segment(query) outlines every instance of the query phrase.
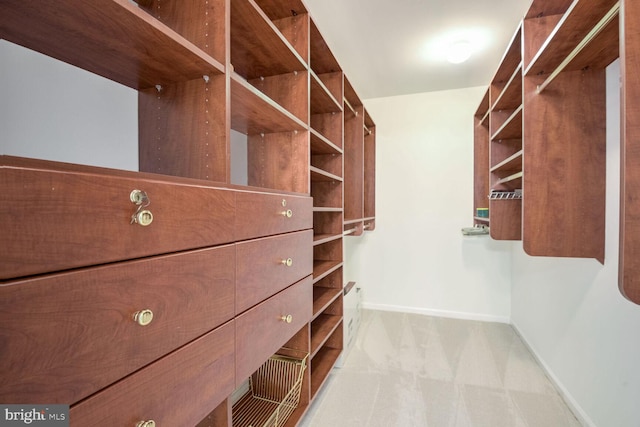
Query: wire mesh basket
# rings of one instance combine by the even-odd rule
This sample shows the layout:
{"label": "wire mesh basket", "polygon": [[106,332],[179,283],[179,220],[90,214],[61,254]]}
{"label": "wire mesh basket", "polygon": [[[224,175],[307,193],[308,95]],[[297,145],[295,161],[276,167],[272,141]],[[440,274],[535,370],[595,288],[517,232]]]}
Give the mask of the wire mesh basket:
{"label": "wire mesh basket", "polygon": [[232,406],[232,427],[282,427],[299,404],[304,372],[309,353],[283,348],[275,355],[269,358],[249,379],[249,391],[245,394]]}

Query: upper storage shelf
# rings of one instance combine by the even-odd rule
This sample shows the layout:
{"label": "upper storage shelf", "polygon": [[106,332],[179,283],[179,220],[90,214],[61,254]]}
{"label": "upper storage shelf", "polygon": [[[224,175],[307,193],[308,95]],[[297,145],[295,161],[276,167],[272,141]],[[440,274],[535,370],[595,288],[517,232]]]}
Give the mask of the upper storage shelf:
{"label": "upper storage shelf", "polygon": [[231,4],[231,62],[235,72],[247,79],[284,74],[296,71],[303,71],[307,70],[306,61],[296,50],[265,12],[252,0],[233,0]]}
{"label": "upper storage shelf", "polygon": [[[618,45],[619,22],[618,18],[619,0],[580,1],[576,0],[565,11],[553,9],[547,12],[542,5],[539,10],[534,11],[538,14],[529,13],[525,22],[525,31],[532,34],[530,41],[525,47],[525,75],[529,76],[545,74],[551,74],[562,65],[568,71],[580,70],[587,67],[596,68],[604,68],[619,56]],[[544,19],[549,13],[554,13],[555,19]]]}
{"label": "upper storage shelf", "polygon": [[236,74],[234,72],[231,76],[231,128],[244,134],[275,133],[279,132],[302,131],[307,129],[305,123]]}
{"label": "upper storage shelf", "polygon": [[[2,19],[0,26],[0,37],[102,76],[138,90],[179,81],[192,80],[204,76],[224,73],[223,58],[215,59],[198,47],[133,3],[127,0],[106,0],[99,2],[90,2],[78,0],[61,0],[53,2],[45,2],[29,0],[3,0],[0,4],[0,15]],[[25,31],[30,28],[37,28],[39,31]]]}

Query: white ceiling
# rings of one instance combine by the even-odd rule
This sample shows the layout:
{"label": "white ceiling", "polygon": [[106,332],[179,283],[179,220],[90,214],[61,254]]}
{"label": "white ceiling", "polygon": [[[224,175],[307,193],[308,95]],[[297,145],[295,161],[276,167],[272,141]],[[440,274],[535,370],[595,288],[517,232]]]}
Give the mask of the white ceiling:
{"label": "white ceiling", "polygon": [[[476,86],[488,85],[520,21],[531,4],[531,0],[304,0],[309,12],[360,97],[365,99]],[[456,65],[448,63],[442,54],[434,53],[434,47],[456,41],[462,38],[470,38],[478,49],[467,62]]]}

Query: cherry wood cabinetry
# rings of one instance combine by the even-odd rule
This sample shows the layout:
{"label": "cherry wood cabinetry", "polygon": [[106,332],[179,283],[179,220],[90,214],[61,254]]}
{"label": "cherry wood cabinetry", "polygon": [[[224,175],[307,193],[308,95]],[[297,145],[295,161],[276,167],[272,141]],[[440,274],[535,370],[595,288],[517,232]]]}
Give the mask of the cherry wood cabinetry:
{"label": "cherry wood cabinetry", "polygon": [[[139,173],[33,159],[0,156],[0,232],[4,239],[0,251],[0,342],[0,372],[9,380],[0,385],[0,402],[70,403],[72,425],[132,425],[152,418],[157,424],[231,426],[231,392],[283,345],[310,354],[299,404],[288,425],[296,424],[326,379],[342,350],[343,300],[343,236],[375,228],[375,126],[301,0],[186,0],[108,0],[98,4],[75,0],[48,3],[10,0],[0,3],[0,37],[138,90]],[[246,150],[231,151],[231,133],[246,145]],[[241,183],[231,181],[237,175],[245,176]]]}
{"label": "cherry wood cabinetry", "polygon": [[344,105],[345,116],[344,121],[345,169],[345,213],[344,230],[347,235],[360,236],[365,229],[371,230],[375,229],[375,125],[349,81],[345,78]]}
{"label": "cherry wood cabinetry", "polygon": [[489,180],[489,92],[487,89],[479,106],[474,115],[474,198],[473,207],[474,225],[480,225],[484,226],[488,225],[490,220],[488,216],[478,216],[478,210],[484,210],[489,208],[489,193],[490,191]]}
{"label": "cherry wood cabinetry", "polygon": [[[604,264],[604,228],[606,143],[605,122],[605,67],[618,57],[619,5],[616,0],[534,0],[506,53],[491,84],[489,91],[489,125],[490,145],[489,164],[491,237],[498,239],[522,239],[525,251],[531,255],[543,256],[595,258]],[[476,142],[475,198],[477,208],[487,178],[483,170],[482,159],[486,135],[483,120],[487,101],[485,96],[476,114]]]}
{"label": "cherry wood cabinetry", "polygon": [[640,305],[640,201],[637,196],[640,189],[640,74],[640,3],[626,0],[622,2],[620,44],[621,51],[622,95],[622,103],[621,196],[620,237],[620,263],[619,286],[623,296]]}
{"label": "cherry wood cabinetry", "polygon": [[522,199],[515,197],[516,190],[522,190],[523,178],[522,160],[523,156],[523,148],[522,66],[521,48],[522,32],[519,27],[513,37],[489,88],[490,109],[489,114],[489,180],[490,186],[489,201],[490,229],[491,237],[497,240],[521,240]]}

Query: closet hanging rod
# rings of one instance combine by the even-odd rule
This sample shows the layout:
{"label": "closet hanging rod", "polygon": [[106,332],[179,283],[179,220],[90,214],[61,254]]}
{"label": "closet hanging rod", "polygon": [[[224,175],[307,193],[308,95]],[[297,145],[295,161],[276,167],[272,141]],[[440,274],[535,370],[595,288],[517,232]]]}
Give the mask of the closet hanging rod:
{"label": "closet hanging rod", "polygon": [[576,47],[562,62],[548,77],[542,84],[538,85],[536,92],[539,94],[566,68],[571,61],[573,61],[588,44],[605,29],[608,24],[618,15],[620,8],[620,2],[617,2],[612,8],[592,29]]}
{"label": "closet hanging rod", "polygon": [[343,98],[344,103],[353,113],[356,117],[358,114],[358,113],[349,102],[346,98]]}

